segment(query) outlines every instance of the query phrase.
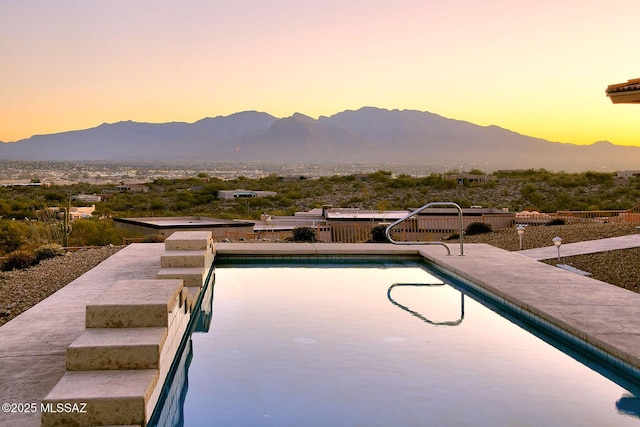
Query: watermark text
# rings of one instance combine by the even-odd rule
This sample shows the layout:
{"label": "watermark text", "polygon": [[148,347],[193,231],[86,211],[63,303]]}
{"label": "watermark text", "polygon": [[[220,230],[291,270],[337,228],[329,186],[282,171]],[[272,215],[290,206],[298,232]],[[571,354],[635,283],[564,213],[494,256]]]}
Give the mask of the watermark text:
{"label": "watermark text", "polygon": [[1,404],[1,411],[4,413],[87,413],[87,402],[39,402],[6,402]]}

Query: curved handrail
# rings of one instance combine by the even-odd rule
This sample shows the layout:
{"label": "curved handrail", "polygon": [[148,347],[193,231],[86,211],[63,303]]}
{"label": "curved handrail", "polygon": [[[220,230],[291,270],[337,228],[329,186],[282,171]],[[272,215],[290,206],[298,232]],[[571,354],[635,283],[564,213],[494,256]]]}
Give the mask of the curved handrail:
{"label": "curved handrail", "polygon": [[430,320],[423,315],[415,311],[410,309],[394,300],[391,296],[391,291],[394,287],[401,286],[443,286],[444,283],[433,284],[417,283],[396,283],[391,285],[388,289],[387,293],[387,297],[391,303],[419,318],[425,322],[432,325],[439,326],[456,326],[462,323],[464,316],[464,293],[460,292],[461,294],[461,313],[460,318],[454,321],[446,321],[438,322]]}
{"label": "curved handrail", "polygon": [[447,255],[451,255],[451,252],[449,248],[445,243],[437,241],[415,241],[399,242],[392,239],[390,235],[390,232],[392,228],[419,213],[429,207],[436,206],[454,206],[458,211],[460,230],[459,229],[460,256],[464,256],[463,241],[463,237],[464,229],[462,208],[457,204],[453,202],[430,202],[389,225],[385,231],[385,235],[390,242],[394,244],[415,245],[419,244],[442,245],[447,249]]}

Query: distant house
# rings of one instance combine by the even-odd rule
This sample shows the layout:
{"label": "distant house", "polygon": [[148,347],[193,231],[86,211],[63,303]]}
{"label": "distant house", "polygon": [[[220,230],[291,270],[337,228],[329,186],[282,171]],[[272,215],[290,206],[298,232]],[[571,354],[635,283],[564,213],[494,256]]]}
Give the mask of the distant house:
{"label": "distant house", "polygon": [[[297,227],[306,226],[316,229],[319,239],[326,242],[360,242],[367,241],[371,236],[371,228],[376,225],[388,225],[395,221],[404,217],[412,210],[369,210],[354,208],[334,208],[330,205],[325,205],[321,208],[317,208],[304,212],[296,212],[294,216],[274,216],[263,214],[260,221],[255,224],[254,231],[267,236],[271,233],[290,231]],[[426,236],[439,238],[458,231],[460,226],[457,208],[431,208],[406,221],[403,230],[403,237],[415,240],[424,240]],[[491,224],[497,229],[512,225],[514,214],[495,208],[484,208],[479,207],[463,208],[465,226],[474,221],[484,221],[488,216],[492,216]]]}
{"label": "distant house", "polygon": [[122,192],[141,192],[145,193],[149,191],[149,187],[145,185],[137,184],[128,184],[126,185],[120,185],[116,187],[117,191]]}
{"label": "distant house", "polygon": [[331,233],[326,220],[322,216],[321,212],[314,212],[307,215],[301,215],[299,212],[292,216],[279,216],[266,214],[262,214],[260,221],[256,221],[254,225],[254,233],[260,237],[275,240],[283,239],[290,236],[292,231],[298,227],[311,227],[317,231],[319,239],[323,241],[331,241]]}
{"label": "distant house", "polygon": [[99,194],[99,195],[102,201],[106,201],[109,200],[114,197],[114,193],[105,193],[107,192]]}
{"label": "distant house", "polygon": [[94,194],[92,195],[83,194],[79,194],[74,196],[73,197],[72,195],[71,200],[87,202],[92,203],[101,202],[103,198],[99,195]]}
{"label": "distant house", "polygon": [[621,83],[609,85],[605,92],[610,99],[613,104],[621,103],[640,103],[640,78],[628,80],[626,83]]}
{"label": "distant house", "polygon": [[255,191],[240,189],[234,190],[218,190],[218,197],[221,199],[225,199],[227,200],[241,198],[268,197],[271,196],[276,196],[278,192],[270,191]]}
{"label": "distant house", "polygon": [[87,207],[71,207],[69,212],[69,216],[72,221],[84,218],[90,218],[95,210],[95,205]]}
{"label": "distant house", "polygon": [[452,174],[444,175],[443,179],[455,180],[458,184],[473,183],[483,183],[487,182],[496,181],[498,177],[491,175],[485,175],[465,173],[460,173],[456,174]]}
{"label": "distant house", "polygon": [[52,185],[51,181],[47,180],[43,180],[38,182],[28,181],[29,182],[23,181],[14,181],[2,183],[0,185],[4,187],[49,187]]}
{"label": "distant house", "polygon": [[625,170],[623,171],[617,171],[616,176],[615,178],[621,180],[628,180],[629,178],[640,177],[640,170]]}
{"label": "distant house", "polygon": [[238,235],[248,235],[253,233],[254,222],[246,221],[228,220],[205,217],[147,217],[143,218],[113,218],[114,223],[117,227],[133,233],[144,234],[161,235],[167,237],[176,231],[211,231],[214,239],[219,240],[229,236]]}

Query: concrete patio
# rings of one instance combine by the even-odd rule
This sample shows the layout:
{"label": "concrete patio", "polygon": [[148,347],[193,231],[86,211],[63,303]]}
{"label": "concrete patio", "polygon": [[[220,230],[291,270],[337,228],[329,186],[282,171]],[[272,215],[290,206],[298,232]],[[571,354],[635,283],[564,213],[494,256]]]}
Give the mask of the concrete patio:
{"label": "concrete patio", "polygon": [[[560,247],[561,258],[587,254],[640,247],[640,234],[632,234],[630,235],[579,242],[564,244]],[[558,249],[554,246],[524,250],[517,252],[520,254],[536,260],[544,260],[556,258],[558,254]]]}

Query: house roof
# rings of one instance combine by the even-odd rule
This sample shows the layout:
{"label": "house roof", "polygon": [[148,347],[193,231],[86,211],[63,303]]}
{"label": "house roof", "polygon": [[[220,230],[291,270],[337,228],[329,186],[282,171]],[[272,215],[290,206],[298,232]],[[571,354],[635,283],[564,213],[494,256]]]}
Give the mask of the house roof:
{"label": "house roof", "polygon": [[241,221],[220,219],[205,217],[144,217],[142,218],[112,218],[116,222],[144,226],[155,229],[188,229],[217,228],[246,227],[255,225],[253,221]]}
{"label": "house roof", "polygon": [[606,90],[606,94],[614,104],[619,103],[640,103],[640,78],[628,80],[626,83],[621,83],[609,85]]}

